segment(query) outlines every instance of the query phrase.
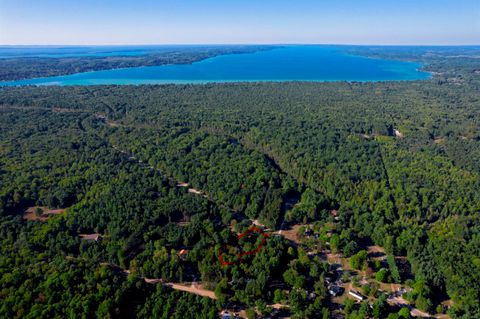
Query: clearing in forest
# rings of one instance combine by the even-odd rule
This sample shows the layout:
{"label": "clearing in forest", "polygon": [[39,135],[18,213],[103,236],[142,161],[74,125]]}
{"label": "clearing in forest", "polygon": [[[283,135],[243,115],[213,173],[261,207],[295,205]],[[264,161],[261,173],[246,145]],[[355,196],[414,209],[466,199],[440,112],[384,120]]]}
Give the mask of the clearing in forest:
{"label": "clearing in forest", "polygon": [[291,241],[298,245],[299,244],[301,240],[298,233],[299,229],[303,226],[299,224],[294,224],[296,225],[292,225],[289,229],[282,229],[278,231],[277,231],[273,234],[278,234]]}
{"label": "clearing in forest", "polygon": [[385,260],[386,258],[386,256],[384,248],[379,246],[373,245],[367,247],[368,257],[372,259]]}
{"label": "clearing in forest", "polygon": [[60,209],[50,209],[47,207],[37,206],[33,206],[35,207],[30,207],[26,210],[25,211],[23,215],[23,219],[28,220],[44,221],[48,220],[49,217],[53,215],[58,215],[64,213],[66,210],[66,208]]}

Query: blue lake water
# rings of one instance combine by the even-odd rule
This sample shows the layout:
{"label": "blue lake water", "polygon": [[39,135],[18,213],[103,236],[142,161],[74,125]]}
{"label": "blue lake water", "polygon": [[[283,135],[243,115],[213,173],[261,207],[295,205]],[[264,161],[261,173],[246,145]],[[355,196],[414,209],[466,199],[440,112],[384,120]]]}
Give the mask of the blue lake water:
{"label": "blue lake water", "polygon": [[288,46],[254,53],[222,55],[191,64],[184,64],[143,67],[88,72],[69,75],[7,82],[0,82],[0,86],[25,85],[85,85],[108,84],[149,84],[188,83],[274,81],[379,81],[402,80],[418,80],[431,78],[429,73],[419,71],[420,64],[410,62],[376,59],[345,54],[340,47],[318,46]]}

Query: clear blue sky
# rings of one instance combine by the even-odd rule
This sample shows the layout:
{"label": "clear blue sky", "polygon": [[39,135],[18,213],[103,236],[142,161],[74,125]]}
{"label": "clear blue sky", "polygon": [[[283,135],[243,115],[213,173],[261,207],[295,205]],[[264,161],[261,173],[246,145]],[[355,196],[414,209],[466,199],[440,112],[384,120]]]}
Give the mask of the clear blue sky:
{"label": "clear blue sky", "polygon": [[0,0],[0,44],[142,44],[259,43],[333,43],[356,44],[480,44],[480,0],[168,0]]}

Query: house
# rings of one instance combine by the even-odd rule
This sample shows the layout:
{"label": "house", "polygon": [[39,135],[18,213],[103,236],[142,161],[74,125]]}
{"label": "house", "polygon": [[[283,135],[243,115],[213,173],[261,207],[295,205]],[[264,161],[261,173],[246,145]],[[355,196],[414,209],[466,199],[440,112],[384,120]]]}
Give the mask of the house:
{"label": "house", "polygon": [[364,296],[357,291],[352,289],[353,290],[349,290],[348,294],[355,299],[360,302],[364,300],[365,298]]}
{"label": "house", "polygon": [[336,296],[338,296],[342,294],[344,290],[342,287],[334,285],[331,285],[328,290],[329,294],[335,297]]}
{"label": "house", "polygon": [[333,219],[335,220],[339,220],[338,213],[339,212],[335,209],[334,209],[330,211],[330,215],[335,218]]}
{"label": "house", "polygon": [[188,252],[189,251],[185,249],[181,249],[178,253],[178,255],[181,259],[185,259]]}
{"label": "house", "polygon": [[228,310],[222,310],[220,314],[220,317],[223,319],[228,319],[232,318]]}
{"label": "house", "polygon": [[223,319],[237,319],[239,318],[239,314],[235,312],[233,313],[226,309],[225,309],[220,312],[220,318]]}

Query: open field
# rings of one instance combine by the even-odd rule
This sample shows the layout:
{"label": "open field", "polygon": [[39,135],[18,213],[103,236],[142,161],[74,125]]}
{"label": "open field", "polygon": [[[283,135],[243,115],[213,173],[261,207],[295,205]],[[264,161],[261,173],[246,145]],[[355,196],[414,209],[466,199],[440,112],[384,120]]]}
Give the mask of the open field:
{"label": "open field", "polygon": [[49,217],[62,214],[66,211],[66,208],[62,209],[50,209],[47,207],[34,206],[36,207],[30,207],[26,209],[24,214],[23,215],[23,219],[33,221],[44,221],[48,220]]}

